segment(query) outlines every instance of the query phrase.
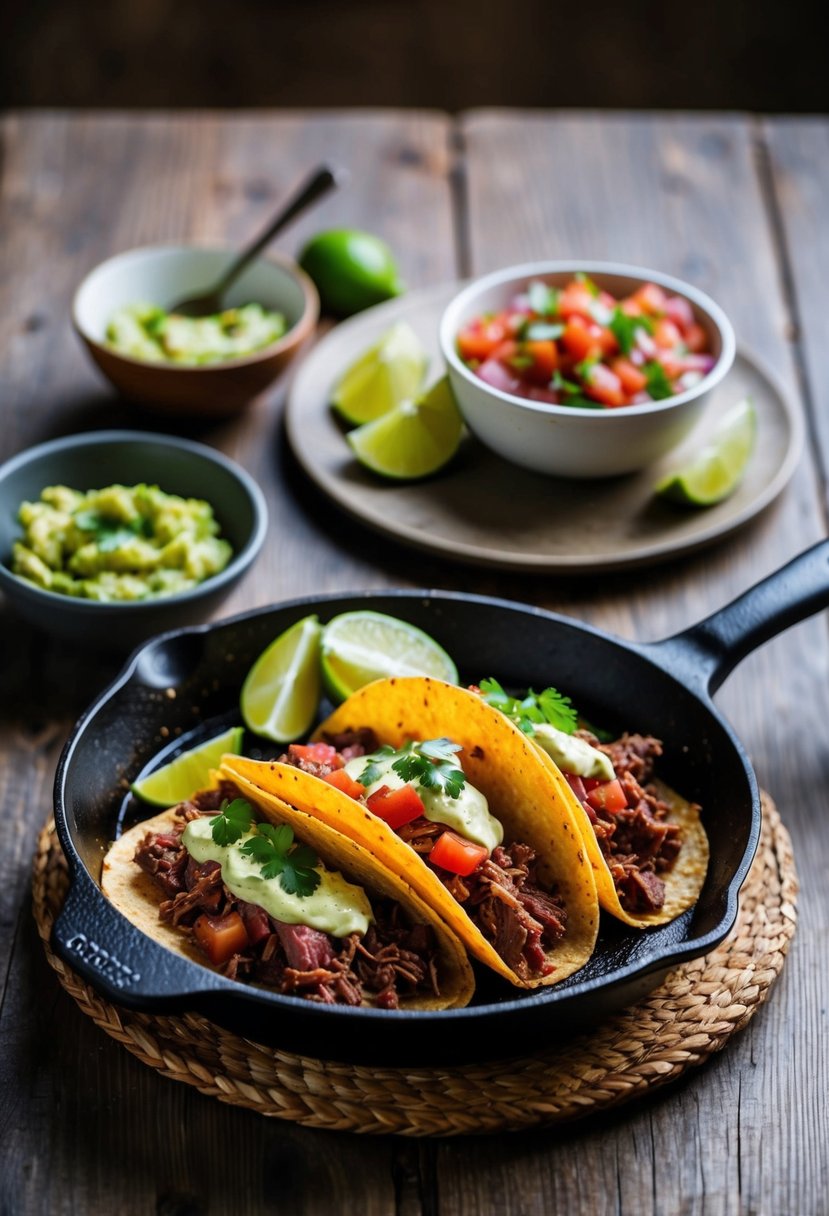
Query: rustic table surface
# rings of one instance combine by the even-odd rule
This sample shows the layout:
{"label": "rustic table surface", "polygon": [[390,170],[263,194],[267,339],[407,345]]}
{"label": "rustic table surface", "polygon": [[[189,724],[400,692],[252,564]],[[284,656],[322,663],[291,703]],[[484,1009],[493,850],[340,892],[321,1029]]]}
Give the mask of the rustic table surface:
{"label": "rustic table surface", "polygon": [[[762,355],[805,406],[810,439],[795,478],[778,502],[742,532],[706,551],[646,571],[584,579],[477,572],[406,550],[334,515],[291,462],[281,428],[284,383],[242,419],[191,431],[244,463],[267,493],[273,524],[268,549],[224,610],[229,613],[312,592],[426,586],[490,593],[549,607],[634,639],[662,637],[702,617],[827,533],[826,464],[829,453],[829,229],[824,221],[829,184],[829,121],[720,115],[476,112],[452,119],[437,112],[366,111],[224,115],[10,114],[2,125],[2,334],[0,459],[54,436],[105,425],[154,425],[120,404],[88,363],[68,323],[71,292],[88,268],[115,251],[158,241],[245,239],[310,164],[329,157],[351,169],[350,185],[292,230],[282,247],[293,252],[313,230],[334,225],[364,226],[388,238],[411,286],[428,285],[540,256],[610,258],[664,269],[699,285],[723,303],[742,342]],[[802,886],[798,935],[771,1000],[719,1056],[647,1100],[572,1129],[496,1137],[414,1141],[312,1131],[225,1106],[145,1068],[80,1014],[44,961],[30,912],[29,869],[37,833],[48,813],[56,758],[74,719],[117,668],[43,639],[3,605],[0,609],[0,799],[3,846],[0,850],[0,1120],[2,1213],[362,1212],[367,1214],[550,1213],[826,1213],[829,1200],[827,1073],[829,808],[825,791],[829,762],[829,644],[825,618],[814,617],[747,659],[718,696],[792,834]]]}

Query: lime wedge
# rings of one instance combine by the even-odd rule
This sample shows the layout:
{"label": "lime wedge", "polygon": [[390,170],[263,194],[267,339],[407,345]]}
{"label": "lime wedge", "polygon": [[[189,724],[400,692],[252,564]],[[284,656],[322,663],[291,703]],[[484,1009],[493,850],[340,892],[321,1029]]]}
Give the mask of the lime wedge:
{"label": "lime wedge", "polygon": [[708,506],[723,501],[737,488],[744,474],[754,448],[756,432],[756,413],[751,399],[746,397],[726,412],[706,443],[686,466],[669,474],[655,486],[655,493],[674,502],[695,506]]}
{"label": "lime wedge", "polygon": [[383,415],[404,399],[412,398],[418,393],[425,375],[428,360],[419,338],[407,322],[397,322],[381,339],[346,370],[334,389],[332,403],[345,420],[354,425],[361,425]]}
{"label": "lime wedge", "polygon": [[243,685],[240,702],[242,716],[249,729],[259,735],[278,742],[289,742],[307,734],[314,720],[320,699],[321,685],[319,655],[321,628],[316,615],[310,615],[296,622],[271,643],[252,666]]}
{"label": "lime wedge", "polygon": [[418,628],[396,618],[369,610],[356,610],[336,616],[323,628],[321,648],[322,676],[327,693],[335,703],[341,702],[362,686],[381,677],[429,675],[453,683],[458,681],[457,668],[448,654],[434,639]]}
{"label": "lime wedge", "polygon": [[447,377],[443,377],[417,400],[404,400],[384,415],[349,433],[347,439],[361,465],[383,476],[398,479],[417,479],[436,472],[450,460],[458,448],[463,432],[463,422]]}
{"label": "lime wedge", "polygon": [[196,792],[209,784],[210,771],[219,765],[222,755],[226,753],[239,754],[243,735],[243,727],[232,727],[223,733],[181,754],[167,764],[131,785],[132,792],[144,801],[159,807],[170,807],[189,798]]}

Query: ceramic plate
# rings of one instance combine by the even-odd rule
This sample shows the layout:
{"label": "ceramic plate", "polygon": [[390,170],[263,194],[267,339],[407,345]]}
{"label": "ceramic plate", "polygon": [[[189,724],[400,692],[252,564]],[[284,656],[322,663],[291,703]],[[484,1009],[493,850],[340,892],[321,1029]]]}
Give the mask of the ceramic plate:
{"label": "ceramic plate", "polygon": [[[714,392],[702,420],[690,439],[659,463],[633,475],[600,480],[565,480],[532,473],[502,460],[470,436],[454,461],[435,477],[420,483],[397,483],[381,479],[358,466],[344,438],[345,431],[329,406],[333,386],[346,367],[398,320],[406,319],[417,332],[430,356],[430,380],[443,373],[438,343],[439,316],[461,285],[452,283],[411,293],[351,318],[334,329],[315,347],[295,377],[286,409],[286,428],[292,450],[307,474],[330,499],[364,523],[411,546],[477,565],[525,571],[579,573],[647,565],[691,551],[723,537],[757,515],[780,493],[794,471],[802,444],[803,426],[800,409],[770,372],[743,350],[738,352],[732,372]],[[757,446],[742,484],[726,502],[701,510],[679,508],[653,498],[652,487],[662,474],[681,462],[702,441],[722,412],[747,393],[754,399],[758,423]]]}

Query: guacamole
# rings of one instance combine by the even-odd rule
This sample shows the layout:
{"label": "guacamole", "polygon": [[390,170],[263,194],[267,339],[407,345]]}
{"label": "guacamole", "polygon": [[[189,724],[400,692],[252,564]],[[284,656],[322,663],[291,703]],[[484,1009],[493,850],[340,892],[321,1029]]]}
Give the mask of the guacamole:
{"label": "guacamole", "polygon": [[285,334],[287,327],[284,316],[280,313],[269,311],[258,304],[251,303],[242,307],[227,309],[218,314],[200,318],[188,318],[149,304],[136,304],[123,307],[113,315],[107,327],[106,338],[108,345],[120,354],[143,361],[164,362],[188,366],[206,365],[243,357],[257,352],[276,342]]}
{"label": "guacamole", "polygon": [[232,556],[232,546],[218,535],[220,528],[209,502],[164,493],[156,486],[142,484],[131,487],[115,485],[85,493],[62,486],[46,487],[37,502],[23,502],[18,513],[25,534],[13,547],[12,572],[47,590],[76,597],[104,601],[134,601],[181,593],[223,570]]}

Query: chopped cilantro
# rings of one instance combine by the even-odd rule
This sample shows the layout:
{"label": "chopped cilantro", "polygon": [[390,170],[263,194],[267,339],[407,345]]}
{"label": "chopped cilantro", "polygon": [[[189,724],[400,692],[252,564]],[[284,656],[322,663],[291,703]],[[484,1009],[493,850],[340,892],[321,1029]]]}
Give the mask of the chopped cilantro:
{"label": "chopped cilantro", "polygon": [[221,804],[219,814],[214,817],[211,824],[211,832],[213,840],[221,846],[226,846],[236,842],[250,827],[253,820],[253,811],[249,802],[241,798],[237,798],[230,802],[225,798]]}
{"label": "chopped cilantro", "polygon": [[575,365],[574,371],[585,380],[589,380],[591,371],[600,361],[600,355],[588,355],[584,360]]}
{"label": "chopped cilantro", "polygon": [[487,678],[480,681],[479,687],[485,702],[503,713],[515,723],[521,731],[530,736],[534,733],[534,724],[547,723],[568,734],[572,734],[578,726],[577,713],[569,698],[550,687],[537,694],[530,689],[523,699],[511,697],[495,678]]}
{"label": "chopped cilantro", "polygon": [[111,552],[138,537],[145,537],[152,534],[152,522],[140,515],[129,521],[118,520],[105,515],[94,509],[85,509],[75,513],[73,517],[75,525],[82,531],[88,533],[101,552]]}
{"label": "chopped cilantro", "polygon": [[527,354],[517,354],[508,359],[509,365],[517,370],[523,370],[532,367],[535,361],[531,355]]}
{"label": "chopped cilantro", "polygon": [[442,792],[452,799],[458,798],[464,787],[466,780],[464,772],[456,763],[456,753],[461,750],[460,746],[443,737],[422,742],[413,740],[397,751],[388,746],[383,747],[369,758],[369,764],[358,779],[363,786],[369,786],[381,779],[383,771],[388,766],[382,761],[393,757],[391,767],[404,782],[418,784],[424,788]]}
{"label": "chopped cilantro", "polygon": [[648,334],[653,332],[653,323],[649,317],[643,316],[633,316],[626,313],[620,308],[616,307],[608,324],[619,344],[621,352],[626,355],[630,354],[636,343],[636,334],[639,329],[644,329]]}
{"label": "chopped cilantro", "polygon": [[565,327],[561,324],[527,320],[522,324],[518,335],[521,340],[535,341],[557,340],[563,333]]}
{"label": "chopped cilantro", "polygon": [[661,400],[674,395],[674,390],[662,365],[656,361],[649,361],[644,364],[642,369],[647,378],[647,391],[654,400]]}
{"label": "chopped cilantro", "polygon": [[585,286],[591,295],[596,299],[600,294],[600,290],[596,283],[584,272],[577,272],[574,277],[576,281]]}
{"label": "chopped cilantro", "polygon": [[288,825],[276,825],[261,822],[255,826],[253,835],[241,846],[240,852],[256,861],[262,868],[262,877],[267,880],[277,878],[286,893],[306,897],[312,894],[322,880],[316,868],[319,859],[309,846],[294,844],[294,832]]}

